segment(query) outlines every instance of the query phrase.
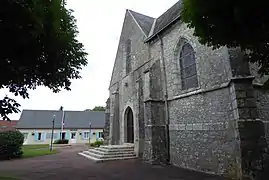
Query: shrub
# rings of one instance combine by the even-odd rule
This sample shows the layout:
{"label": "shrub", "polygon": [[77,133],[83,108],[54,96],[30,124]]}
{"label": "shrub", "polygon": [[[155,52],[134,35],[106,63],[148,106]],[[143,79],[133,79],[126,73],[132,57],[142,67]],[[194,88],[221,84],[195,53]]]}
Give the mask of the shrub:
{"label": "shrub", "polygon": [[90,143],[90,146],[97,147],[101,147],[99,146],[103,145],[103,141],[97,141],[99,140],[95,141],[94,143]]}
{"label": "shrub", "polygon": [[22,133],[18,131],[7,131],[3,132],[0,132],[0,159],[9,159],[14,158],[21,157],[22,153],[21,149],[24,141],[24,137]]}
{"label": "shrub", "polygon": [[55,140],[54,144],[68,144],[69,142],[69,140],[65,139],[57,139],[59,140]]}

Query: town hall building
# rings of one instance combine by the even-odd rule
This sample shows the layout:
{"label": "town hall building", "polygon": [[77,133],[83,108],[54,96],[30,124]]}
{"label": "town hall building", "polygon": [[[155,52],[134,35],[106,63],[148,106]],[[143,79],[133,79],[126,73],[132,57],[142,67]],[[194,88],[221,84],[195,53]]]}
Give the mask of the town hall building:
{"label": "town hall building", "polygon": [[[109,98],[107,102],[105,136],[106,143],[114,145],[129,143],[134,144],[134,149],[137,157],[152,163],[172,164],[180,167],[217,174],[228,174],[235,170],[237,176],[248,176],[252,173],[258,175],[262,172],[258,167],[262,161],[263,153],[268,146],[268,133],[269,111],[269,93],[261,87],[267,79],[258,75],[256,66],[243,60],[243,55],[238,47],[232,49],[224,47],[215,50],[198,42],[198,38],[193,35],[193,29],[189,29],[181,20],[180,13],[183,2],[179,1],[159,17],[155,18],[140,14],[131,10],[126,10],[125,16],[109,88]],[[251,169],[251,173],[246,170]]]}

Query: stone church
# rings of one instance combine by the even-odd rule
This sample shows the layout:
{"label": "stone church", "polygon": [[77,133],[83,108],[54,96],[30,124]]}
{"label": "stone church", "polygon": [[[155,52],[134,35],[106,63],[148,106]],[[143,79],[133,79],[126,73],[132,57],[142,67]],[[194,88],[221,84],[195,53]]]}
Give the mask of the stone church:
{"label": "stone church", "polygon": [[216,174],[235,174],[239,176],[260,176],[263,169],[263,154],[266,150],[268,138],[269,106],[269,93],[263,89],[264,77],[260,77],[257,72],[258,67],[243,60],[243,56],[239,48],[230,49],[223,47],[214,50],[210,47],[200,44],[197,37],[193,36],[193,29],[189,29],[181,20],[180,11],[183,3],[179,1],[156,19],[127,9],[125,16],[109,88],[109,98],[107,102],[106,117],[106,143],[111,144],[133,143],[138,157],[148,162],[170,164],[185,168]]}

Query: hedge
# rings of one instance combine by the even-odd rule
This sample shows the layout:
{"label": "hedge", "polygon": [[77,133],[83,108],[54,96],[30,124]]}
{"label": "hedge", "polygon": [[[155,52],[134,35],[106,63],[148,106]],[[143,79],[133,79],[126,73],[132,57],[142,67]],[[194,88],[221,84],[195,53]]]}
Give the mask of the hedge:
{"label": "hedge", "polygon": [[57,139],[59,140],[55,140],[54,143],[55,144],[68,144],[69,142],[69,140],[65,139]]}
{"label": "hedge", "polygon": [[98,140],[93,143],[90,143],[90,146],[95,147],[101,147],[99,146],[103,145],[103,141],[100,141]]}
{"label": "hedge", "polygon": [[0,159],[7,159],[16,158],[21,156],[23,152],[21,150],[24,140],[24,137],[22,133],[18,131],[3,131],[5,132],[0,132]]}

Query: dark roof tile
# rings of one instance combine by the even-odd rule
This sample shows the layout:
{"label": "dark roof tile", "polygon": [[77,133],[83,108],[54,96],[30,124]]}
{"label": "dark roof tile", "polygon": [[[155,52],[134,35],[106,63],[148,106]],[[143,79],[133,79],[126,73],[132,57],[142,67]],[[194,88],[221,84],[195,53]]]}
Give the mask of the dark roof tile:
{"label": "dark roof tile", "polygon": [[164,13],[159,17],[156,20],[153,33],[150,35],[149,36],[146,41],[150,40],[152,38],[162,31],[171,23],[176,20],[180,17],[180,13],[182,6],[182,0],[180,0],[176,3]]}
{"label": "dark roof tile", "polygon": [[131,14],[132,14],[134,18],[137,22],[143,31],[146,35],[147,36],[148,36],[152,27],[154,20],[154,18],[152,17],[147,16],[133,11],[131,10],[129,10]]}
{"label": "dark roof tile", "polygon": [[[55,113],[55,128],[60,128],[61,126],[61,112],[59,111],[47,110],[23,110],[17,126],[18,129],[29,128],[37,129],[40,128],[51,128],[52,126],[52,122],[53,116]],[[103,128],[105,123],[105,112],[85,111],[64,111],[65,113],[65,120],[64,127],[67,128],[89,128],[89,123],[91,120],[92,128]]]}

